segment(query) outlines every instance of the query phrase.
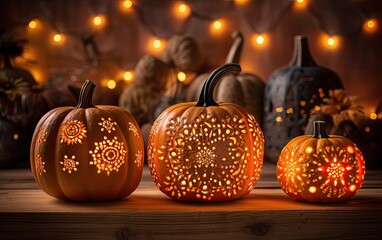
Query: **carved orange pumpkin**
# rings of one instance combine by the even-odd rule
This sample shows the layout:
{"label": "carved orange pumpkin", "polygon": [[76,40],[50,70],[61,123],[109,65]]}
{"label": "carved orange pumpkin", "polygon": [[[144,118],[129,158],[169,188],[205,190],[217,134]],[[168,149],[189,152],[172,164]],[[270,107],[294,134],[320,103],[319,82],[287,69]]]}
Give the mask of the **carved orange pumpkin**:
{"label": "carved orange pumpkin", "polygon": [[277,177],[283,191],[293,198],[304,201],[328,203],[344,201],[348,200],[353,197],[360,188],[364,180],[365,168],[365,163],[362,154],[355,144],[345,137],[334,135],[327,135],[324,121],[316,121],[314,124],[314,135],[305,135],[294,138],[283,149],[278,160],[277,167]]}
{"label": "carved orange pumpkin", "polygon": [[227,74],[237,73],[241,71],[239,64],[226,64],[214,71],[205,82],[198,102],[188,102],[177,104],[165,110],[155,121],[151,130],[148,142],[148,163],[153,178],[158,188],[168,196],[178,200],[187,201],[210,202],[228,201],[245,196],[252,190],[259,178],[262,168],[264,145],[263,133],[255,119],[248,111],[237,105],[229,103],[217,104],[213,98],[213,91],[220,78]]}
{"label": "carved orange pumpkin", "polygon": [[82,87],[77,107],[62,107],[54,109],[44,115],[37,125],[33,136],[30,155],[32,171],[36,181],[45,192],[56,198],[80,201],[97,201],[119,199],[127,196],[135,190],[139,183],[142,172],[144,150],[142,137],[135,119],[124,109],[113,106],[93,106],[92,97],[95,86],[91,81],[87,80]]}

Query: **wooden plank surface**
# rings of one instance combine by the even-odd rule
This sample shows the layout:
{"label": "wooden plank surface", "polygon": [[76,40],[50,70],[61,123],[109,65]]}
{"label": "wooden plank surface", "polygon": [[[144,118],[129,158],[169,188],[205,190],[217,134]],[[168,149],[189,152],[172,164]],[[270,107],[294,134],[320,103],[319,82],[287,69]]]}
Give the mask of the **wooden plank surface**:
{"label": "wooden plank surface", "polygon": [[165,196],[153,184],[147,168],[145,168],[140,186],[133,194],[123,200],[98,203],[83,203],[69,202],[55,199],[42,192],[34,182],[29,169],[0,170],[0,239],[149,239],[251,239],[257,238],[266,239],[382,239],[382,170],[367,171],[365,185],[351,201],[335,204],[312,204],[296,201],[288,197],[279,187],[274,172],[275,165],[265,163],[261,179],[255,189],[246,197],[232,202],[207,204],[177,202]]}

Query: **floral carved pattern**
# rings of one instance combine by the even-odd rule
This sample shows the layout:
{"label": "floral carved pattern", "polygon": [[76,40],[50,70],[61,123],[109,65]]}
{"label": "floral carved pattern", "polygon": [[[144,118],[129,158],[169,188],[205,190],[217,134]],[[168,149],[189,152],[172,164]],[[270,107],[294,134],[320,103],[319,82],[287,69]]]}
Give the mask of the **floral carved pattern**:
{"label": "floral carved pattern", "polygon": [[84,138],[88,136],[86,136],[87,131],[85,126],[83,122],[78,120],[73,119],[75,120],[70,120],[62,124],[59,131],[60,143],[66,143],[67,145],[80,143],[81,145],[83,137]]}
{"label": "floral carved pattern", "polygon": [[117,136],[110,140],[104,135],[104,140],[99,142],[94,143],[95,147],[94,150],[89,151],[92,157],[92,161],[88,163],[97,167],[97,173],[104,171],[109,175],[113,171],[118,172],[122,164],[125,163],[125,159],[127,152],[124,146],[123,142],[118,141]]}

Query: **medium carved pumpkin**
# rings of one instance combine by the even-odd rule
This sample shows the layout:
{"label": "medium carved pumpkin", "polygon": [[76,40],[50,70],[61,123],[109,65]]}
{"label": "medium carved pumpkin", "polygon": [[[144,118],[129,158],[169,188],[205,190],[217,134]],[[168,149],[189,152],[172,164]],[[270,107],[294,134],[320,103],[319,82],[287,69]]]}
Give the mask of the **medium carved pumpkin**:
{"label": "medium carved pumpkin", "polygon": [[365,168],[365,163],[361,152],[354,143],[345,137],[334,135],[327,135],[324,121],[316,121],[314,124],[314,134],[300,136],[293,139],[285,146],[280,155],[277,165],[277,177],[283,191],[293,198],[303,201],[328,203],[344,201],[351,199],[361,187],[364,180]]}
{"label": "medium carved pumpkin", "polygon": [[187,102],[177,104],[165,110],[157,119],[152,126],[148,142],[148,161],[151,174],[158,188],[169,197],[182,201],[215,202],[233,200],[245,196],[252,190],[259,178],[262,169],[263,155],[263,134],[257,122],[250,112],[235,104],[227,103],[217,104],[213,98],[213,92],[216,85],[223,75],[241,72],[238,64],[226,64],[214,71],[206,81],[200,95],[199,102]]}
{"label": "medium carved pumpkin", "polygon": [[[249,73],[243,73],[239,74],[233,74],[225,76],[219,83],[216,88],[216,100],[220,102],[229,102],[237,104],[247,109],[256,119],[261,125],[262,118],[263,112],[263,101],[264,89],[265,85],[261,79],[257,76]],[[232,33],[232,35],[234,42],[230,50],[225,63],[235,63],[239,64],[242,49],[244,42],[244,37],[240,32],[236,31]]]}
{"label": "medium carved pumpkin", "polygon": [[92,96],[95,86],[91,81],[87,80],[82,87],[77,107],[62,107],[54,109],[44,115],[37,125],[33,137],[30,155],[32,171],[36,181],[45,192],[56,198],[80,201],[97,201],[119,199],[127,196],[135,190],[140,180],[142,172],[144,150],[142,137],[135,119],[127,111],[115,106],[93,106],[92,101]]}
{"label": "medium carved pumpkin", "polygon": [[288,141],[297,136],[303,134],[312,110],[320,106],[324,97],[328,96],[330,89],[341,89],[342,85],[341,81],[335,72],[331,70],[316,64],[311,55],[309,50],[307,38],[303,36],[295,36],[295,47],[294,54],[291,61],[288,65],[277,70],[273,73],[267,83],[264,95],[264,117],[263,126],[265,137],[265,158],[275,163],[281,151]]}

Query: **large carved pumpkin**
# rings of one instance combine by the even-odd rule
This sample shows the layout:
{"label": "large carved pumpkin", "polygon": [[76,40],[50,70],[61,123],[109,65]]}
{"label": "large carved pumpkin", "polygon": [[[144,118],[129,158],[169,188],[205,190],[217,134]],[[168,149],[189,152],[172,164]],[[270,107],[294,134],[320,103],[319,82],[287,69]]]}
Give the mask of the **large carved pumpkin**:
{"label": "large carved pumpkin", "polygon": [[[263,101],[264,89],[265,85],[261,79],[257,76],[249,73],[242,73],[238,74],[233,74],[225,76],[219,83],[216,88],[216,100],[220,102],[229,102],[237,104],[245,108],[255,117],[257,121],[261,124],[263,112]],[[230,50],[225,63],[235,63],[239,64],[242,49],[244,42],[244,37],[240,32],[236,31],[232,33],[232,35],[234,42]]]}
{"label": "large carved pumpkin", "polygon": [[329,95],[329,89],[338,89],[342,88],[342,84],[336,73],[331,70],[321,66],[317,65],[311,56],[309,51],[307,38],[303,36],[297,36],[295,39],[295,50],[290,64],[275,71],[271,76],[266,86],[264,97],[264,117],[263,126],[265,137],[265,157],[272,162],[277,162],[278,157],[282,149],[289,140],[304,133],[309,118],[312,110],[320,107],[323,98]]}
{"label": "large carved pumpkin", "polygon": [[365,168],[365,163],[361,152],[354,143],[345,137],[334,135],[327,135],[324,121],[316,121],[314,127],[314,134],[300,136],[293,139],[283,149],[278,160],[277,167],[277,177],[283,191],[293,198],[303,201],[328,203],[337,202],[348,200],[354,196],[360,188],[364,180]]}
{"label": "large carved pumpkin", "polygon": [[93,106],[92,97],[95,86],[89,79],[82,87],[78,107],[64,107],[53,109],[41,118],[34,132],[30,154],[31,168],[36,181],[45,192],[56,198],[80,201],[95,201],[119,199],[127,196],[135,190],[141,178],[143,161],[143,140],[137,124],[131,114],[121,108],[113,106]]}
{"label": "large carved pumpkin", "polygon": [[205,83],[198,102],[187,102],[177,104],[165,110],[157,119],[152,126],[148,142],[148,163],[153,178],[158,188],[169,197],[183,201],[214,202],[233,200],[245,196],[252,190],[259,178],[262,169],[264,141],[262,131],[252,114],[236,104],[226,103],[217,104],[213,98],[213,91],[220,78],[227,74],[238,73],[242,69],[236,64],[226,64],[214,71]]}

